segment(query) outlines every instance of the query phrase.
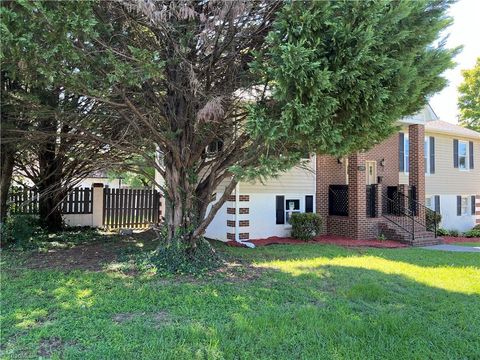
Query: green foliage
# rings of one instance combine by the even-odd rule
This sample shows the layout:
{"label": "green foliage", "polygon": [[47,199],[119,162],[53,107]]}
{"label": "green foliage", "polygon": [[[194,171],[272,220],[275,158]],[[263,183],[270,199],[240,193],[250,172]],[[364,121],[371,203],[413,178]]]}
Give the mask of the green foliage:
{"label": "green foliage", "polygon": [[392,133],[399,118],[416,112],[425,104],[429,96],[441,90],[447,82],[441,75],[445,69],[452,67],[452,56],[458,51],[445,49],[441,41],[438,46],[433,46],[439,35],[452,21],[445,13],[450,1],[373,2],[331,1],[315,1],[310,2],[292,2],[285,6],[268,38],[265,53],[260,53],[252,66],[253,71],[272,84],[274,104],[255,104],[251,111],[249,130],[254,136],[263,136],[273,147],[275,143],[290,144],[295,139],[295,144],[301,148],[334,155],[341,155],[356,150],[368,149]]}
{"label": "green foliage", "polygon": [[480,238],[480,229],[478,229],[472,228],[472,229],[464,233],[464,236],[468,238]]}
{"label": "green foliage", "polygon": [[460,232],[457,230],[453,229],[449,231],[449,236],[456,237],[460,236]]}
{"label": "green foliage", "polygon": [[480,230],[480,224],[478,224],[474,226],[473,229],[476,230]]}
{"label": "green foliage", "polygon": [[440,228],[438,229],[437,230],[437,235],[440,236],[450,236],[450,231],[448,229]]}
{"label": "green foliage", "polygon": [[433,231],[435,227],[435,223],[438,230],[438,228],[442,218],[441,214],[436,212],[431,211],[427,211],[425,215],[426,219],[426,228],[431,231]]}
{"label": "green foliage", "polygon": [[474,68],[467,70],[463,70],[462,73],[464,78],[463,82],[458,88],[460,95],[458,99],[458,104],[460,111],[461,124],[473,130],[480,132],[480,57],[478,57]]}
{"label": "green foliage", "polygon": [[291,236],[294,238],[303,240],[307,241],[320,234],[323,224],[322,219],[318,214],[314,213],[293,213],[290,219],[290,224],[292,225],[292,229]]}
{"label": "green foliage", "polygon": [[11,216],[8,216],[5,223],[1,224],[0,233],[1,242],[2,246],[14,245],[20,247],[28,247],[35,241],[34,236],[39,230],[39,223],[37,217],[28,215],[15,215]]}

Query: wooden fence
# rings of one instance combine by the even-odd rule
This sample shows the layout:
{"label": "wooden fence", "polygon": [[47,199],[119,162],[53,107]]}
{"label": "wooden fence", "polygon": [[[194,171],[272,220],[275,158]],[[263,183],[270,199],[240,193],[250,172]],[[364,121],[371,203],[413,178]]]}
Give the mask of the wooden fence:
{"label": "wooden fence", "polygon": [[103,194],[104,194],[103,207],[103,225],[108,228],[112,229],[119,228],[144,228],[160,222],[161,210],[160,194],[157,190],[139,189],[115,189],[105,188]]}
{"label": "wooden fence", "polygon": [[[39,210],[39,193],[37,189],[24,187],[12,187],[9,193],[9,211],[13,214],[38,214]],[[74,188],[69,192],[60,205],[61,212],[64,214],[92,214],[92,188]]]}

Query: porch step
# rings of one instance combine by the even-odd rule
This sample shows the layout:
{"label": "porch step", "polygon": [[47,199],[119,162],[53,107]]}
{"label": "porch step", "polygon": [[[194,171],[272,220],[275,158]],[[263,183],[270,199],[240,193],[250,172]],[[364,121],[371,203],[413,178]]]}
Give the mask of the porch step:
{"label": "porch step", "polygon": [[422,246],[435,245],[443,243],[443,239],[439,238],[440,237],[435,238],[434,233],[430,231],[419,229],[415,231],[415,239],[412,239],[412,235],[408,232],[400,227],[386,220],[379,224],[379,233],[384,235],[388,240],[394,240],[414,246]]}

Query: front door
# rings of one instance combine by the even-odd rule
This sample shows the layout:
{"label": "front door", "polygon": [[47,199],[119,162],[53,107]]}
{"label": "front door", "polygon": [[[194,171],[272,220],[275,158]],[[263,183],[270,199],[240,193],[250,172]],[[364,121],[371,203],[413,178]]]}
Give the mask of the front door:
{"label": "front door", "polygon": [[366,161],[366,184],[368,185],[372,185],[377,183],[377,174],[376,161]]}

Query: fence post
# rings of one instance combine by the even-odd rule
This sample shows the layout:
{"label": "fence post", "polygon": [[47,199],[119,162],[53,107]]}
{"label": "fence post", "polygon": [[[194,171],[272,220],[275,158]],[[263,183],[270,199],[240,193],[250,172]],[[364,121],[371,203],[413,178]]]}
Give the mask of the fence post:
{"label": "fence post", "polygon": [[92,196],[92,227],[103,227],[103,220],[104,198],[103,194],[104,192],[104,186],[101,182],[92,184],[93,189]]}

